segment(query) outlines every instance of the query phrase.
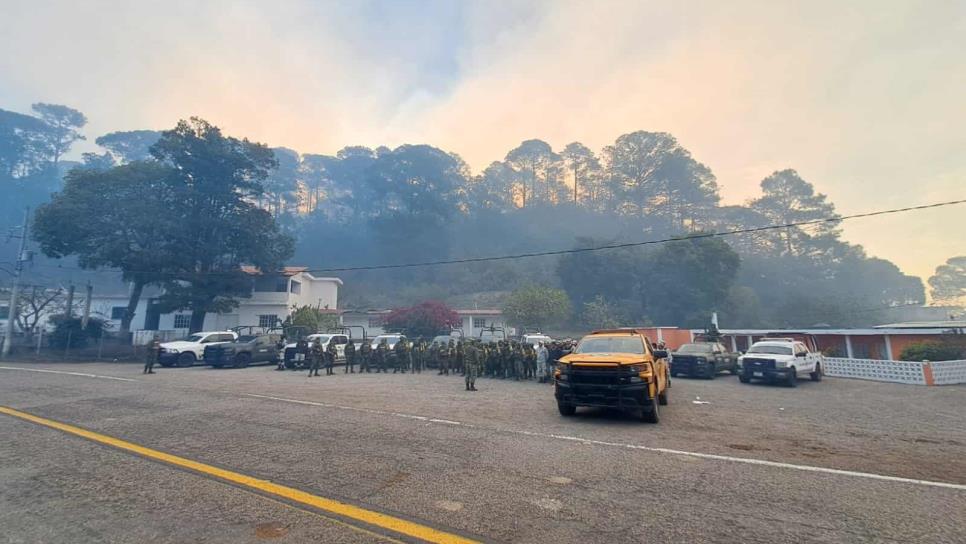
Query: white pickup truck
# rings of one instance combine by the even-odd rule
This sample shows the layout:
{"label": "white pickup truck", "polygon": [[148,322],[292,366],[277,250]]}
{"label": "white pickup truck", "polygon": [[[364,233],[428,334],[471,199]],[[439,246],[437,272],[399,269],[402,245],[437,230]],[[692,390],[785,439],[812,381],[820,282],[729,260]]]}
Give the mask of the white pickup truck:
{"label": "white pickup truck", "polygon": [[741,370],[739,376],[741,383],[748,383],[755,379],[771,382],[781,382],[791,387],[795,387],[799,377],[809,376],[812,381],[820,381],[823,373],[823,357],[821,353],[810,351],[805,343],[792,339],[771,338],[754,343],[748,351],[738,359]]}
{"label": "white pickup truck", "polygon": [[[306,338],[309,349],[316,341],[320,343],[323,353],[328,349],[329,343],[334,343],[336,347],[338,361],[343,361],[345,357],[345,348],[349,341],[348,335],[338,333],[310,334]],[[283,361],[284,367],[290,369],[300,368],[306,364],[302,361],[296,361],[296,351],[297,343],[291,342],[284,345]]]}
{"label": "white pickup truck", "polygon": [[159,363],[165,367],[177,366],[184,367],[189,367],[204,359],[204,351],[207,346],[233,342],[238,338],[237,333],[230,331],[196,332],[180,340],[161,343],[161,351],[159,355]]}

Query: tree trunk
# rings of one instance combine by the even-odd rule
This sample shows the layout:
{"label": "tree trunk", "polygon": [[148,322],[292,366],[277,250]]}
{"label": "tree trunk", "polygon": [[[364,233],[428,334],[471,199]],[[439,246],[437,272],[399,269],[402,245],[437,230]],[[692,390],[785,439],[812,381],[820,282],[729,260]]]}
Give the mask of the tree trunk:
{"label": "tree trunk", "polygon": [[189,327],[189,334],[192,333],[199,332],[203,330],[206,313],[206,311],[202,310],[192,310],[190,322]]}
{"label": "tree trunk", "polygon": [[125,334],[130,332],[130,327],[134,317],[139,300],[143,291],[144,282],[139,280],[134,280],[127,307],[121,321],[120,332]]}

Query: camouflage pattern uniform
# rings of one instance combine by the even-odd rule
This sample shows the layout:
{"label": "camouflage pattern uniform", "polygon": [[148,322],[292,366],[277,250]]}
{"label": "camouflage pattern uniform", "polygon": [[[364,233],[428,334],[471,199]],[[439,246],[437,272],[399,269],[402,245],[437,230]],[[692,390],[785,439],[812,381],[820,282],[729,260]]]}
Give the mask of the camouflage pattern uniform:
{"label": "camouflage pattern uniform", "polygon": [[154,365],[158,362],[161,350],[161,344],[159,336],[155,335],[150,343],[147,347],[145,358],[145,364],[143,370],[143,374],[153,374]]}
{"label": "camouflage pattern uniform", "polygon": [[377,366],[377,373],[388,372],[387,366],[388,352],[388,345],[386,339],[382,339],[376,348],[375,354]]}
{"label": "camouflage pattern uniform", "polygon": [[355,347],[354,342],[350,339],[345,347],[344,353],[345,357],[345,373],[355,373],[354,368],[356,357],[356,351]]}
{"label": "camouflage pattern uniform", "polygon": [[317,338],[311,346],[311,352],[308,356],[309,362],[309,377],[318,376],[321,360],[323,357],[323,352],[321,344]]}
{"label": "camouflage pattern uniform", "polygon": [[410,352],[407,340],[401,338],[398,340],[393,349],[395,362],[393,373],[396,373],[401,370],[404,375],[410,362],[409,360]]}
{"label": "camouflage pattern uniform", "polygon": [[477,391],[475,383],[481,368],[481,354],[480,350],[475,344],[471,342],[464,349],[464,365],[466,391]]}
{"label": "camouflage pattern uniform", "polygon": [[338,354],[336,345],[333,339],[330,339],[325,352],[325,363],[326,375],[333,375],[334,371],[333,370],[334,364]]}

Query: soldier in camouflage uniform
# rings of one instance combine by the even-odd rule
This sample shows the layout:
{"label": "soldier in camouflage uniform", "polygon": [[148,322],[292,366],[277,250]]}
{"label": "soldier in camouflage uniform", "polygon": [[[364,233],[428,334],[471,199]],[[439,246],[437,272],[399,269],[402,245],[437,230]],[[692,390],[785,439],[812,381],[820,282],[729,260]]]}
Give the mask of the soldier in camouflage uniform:
{"label": "soldier in camouflage uniform", "polygon": [[372,351],[370,343],[364,339],[359,351],[360,369],[360,373],[371,373],[370,367],[372,356]]}
{"label": "soldier in camouflage uniform", "polygon": [[400,371],[405,374],[410,362],[410,351],[407,340],[403,338],[400,338],[395,345],[393,350],[395,363],[393,373]]}
{"label": "soldier in camouflage uniform", "polygon": [[317,338],[312,344],[310,352],[307,356],[309,360],[309,377],[318,376],[321,360],[324,356],[320,341]]}
{"label": "soldier in camouflage uniform", "polygon": [[325,363],[326,375],[333,375],[334,373],[333,369],[335,361],[337,358],[338,354],[336,345],[334,341],[330,339],[325,352]]}
{"label": "soldier in camouflage uniform", "polygon": [[344,350],[345,360],[345,373],[354,373],[354,365],[356,361],[356,349],[353,340],[350,338]]}
{"label": "soldier in camouflage uniform", "polygon": [[440,369],[439,375],[449,375],[451,358],[455,351],[454,341],[452,339],[445,345],[441,346],[438,352]]}
{"label": "soldier in camouflage uniform", "polygon": [[476,343],[471,341],[464,347],[464,367],[466,391],[477,391],[475,385],[476,379],[480,372],[482,362],[481,359],[481,352]]}
{"label": "soldier in camouflage uniform", "polygon": [[158,361],[160,357],[161,347],[160,337],[156,333],[147,347],[147,350],[145,356],[145,364],[143,370],[143,374],[151,374],[155,373],[153,370],[154,366]]}
{"label": "soldier in camouflage uniform", "polygon": [[375,354],[376,362],[378,366],[377,373],[387,373],[388,371],[387,365],[388,361],[389,352],[387,340],[383,338],[376,347]]}
{"label": "soldier in camouflage uniform", "polygon": [[413,362],[413,373],[421,373],[422,370],[425,363],[426,346],[424,340],[418,340],[415,344],[413,348],[412,358]]}
{"label": "soldier in camouflage uniform", "polygon": [[454,373],[458,371],[461,375],[465,375],[464,366],[464,347],[465,345],[464,340],[460,339],[456,344],[455,353],[452,359]]}

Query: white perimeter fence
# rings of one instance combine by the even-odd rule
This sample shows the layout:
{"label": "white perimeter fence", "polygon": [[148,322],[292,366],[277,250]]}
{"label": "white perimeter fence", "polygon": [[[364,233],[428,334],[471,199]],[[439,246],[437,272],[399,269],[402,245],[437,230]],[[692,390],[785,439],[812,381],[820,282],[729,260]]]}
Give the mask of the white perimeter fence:
{"label": "white perimeter fence", "polygon": [[825,357],[824,361],[825,367],[825,376],[851,378],[920,385],[945,385],[966,383],[966,360],[931,362],[922,362]]}

